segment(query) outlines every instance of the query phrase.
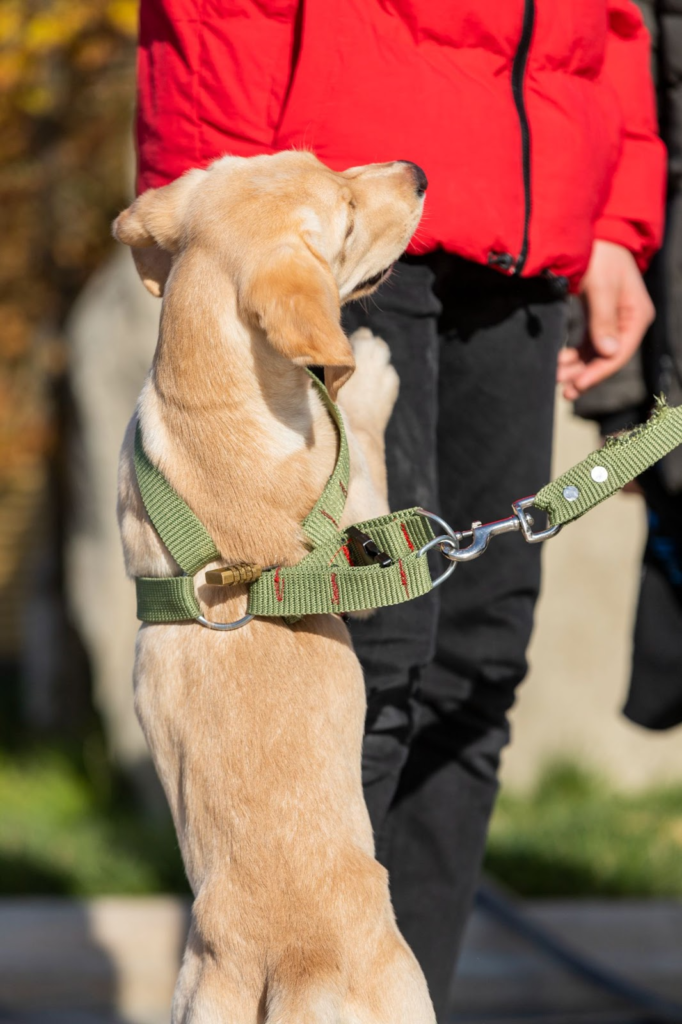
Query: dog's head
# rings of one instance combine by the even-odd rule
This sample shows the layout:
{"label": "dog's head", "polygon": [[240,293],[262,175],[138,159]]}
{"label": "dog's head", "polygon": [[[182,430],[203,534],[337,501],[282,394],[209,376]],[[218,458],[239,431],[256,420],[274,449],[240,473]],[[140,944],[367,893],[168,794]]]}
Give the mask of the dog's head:
{"label": "dog's head", "polygon": [[241,317],[263,330],[275,349],[298,364],[325,366],[327,382],[334,394],[353,371],[353,353],[340,327],[340,307],[344,302],[370,293],[388,276],[392,265],[405,248],[421,216],[427,177],[416,165],[404,161],[355,167],[340,173],[332,172],[308,152],[291,151],[251,158],[222,157],[206,170],[192,170],[168,186],[147,191],[116,219],[113,226],[114,237],[132,247],[137,268],[146,287],[159,297],[172,288],[184,261],[200,250],[232,281]]}

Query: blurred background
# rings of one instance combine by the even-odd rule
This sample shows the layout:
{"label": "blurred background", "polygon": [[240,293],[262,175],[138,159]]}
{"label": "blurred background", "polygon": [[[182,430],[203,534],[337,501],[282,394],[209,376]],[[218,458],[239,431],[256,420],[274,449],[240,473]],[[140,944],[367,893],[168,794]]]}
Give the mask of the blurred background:
{"label": "blurred background", "polygon": [[[139,285],[128,254],[115,252],[108,225],[132,197],[135,0],[3,0],[0,17],[0,453],[0,1021],[165,1021],[186,920],[186,885],[174,834],[132,710],[131,670],[135,629],[133,586],[124,577],[115,521],[116,464],[119,442],[153,351],[159,307]],[[504,782],[486,859],[492,890],[526,898],[528,912],[632,977],[682,998],[682,744],[679,730],[648,732],[621,717],[630,673],[632,634],[646,528],[644,502],[637,495],[619,495],[546,546],[545,582],[530,659],[532,668],[514,715],[514,741],[505,758]],[[613,999],[519,947],[489,922],[478,908],[453,999],[455,1019],[495,1020],[488,981],[516,1013],[571,1012],[581,1020],[632,1019],[613,1009]],[[560,400],[557,415],[556,472],[578,460],[598,443],[598,431]]]}

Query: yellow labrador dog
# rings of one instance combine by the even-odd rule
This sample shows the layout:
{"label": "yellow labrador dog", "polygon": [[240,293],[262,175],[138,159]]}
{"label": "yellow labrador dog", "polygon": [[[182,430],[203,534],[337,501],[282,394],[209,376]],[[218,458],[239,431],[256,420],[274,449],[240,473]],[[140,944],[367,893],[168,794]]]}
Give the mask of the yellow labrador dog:
{"label": "yellow labrador dog", "polygon": [[[155,358],[124,443],[120,467],[119,516],[127,569],[131,576],[169,576],[181,572],[154,531],[142,505],[133,466],[133,434],[139,416],[147,453],[208,529],[225,563],[292,564],[307,552],[300,525],[322,491],[336,461],[337,433],[304,367],[323,365],[329,390],[339,399],[348,426],[352,471],[344,524],[387,512],[382,436],[398,390],[385,343],[359,331],[354,351],[340,327],[340,304],[372,291],[404,249],[420,218],[426,179],[420,169],[404,161],[331,172],[309,153],[285,152],[248,159],[226,157],[165,187],[144,193],[114,223],[115,238],[131,246],[143,282],[164,301]],[[194,900],[191,930],[173,1004],[174,1024],[433,1024],[434,1016],[423,975],[395,924],[385,871],[374,858],[372,833],[361,789],[360,763],[365,701],[362,674],[343,620],[320,614],[290,626],[280,619],[257,619],[236,632],[219,633],[195,623],[141,626],[136,647],[135,704],[171,807]],[[246,588],[207,588],[201,572],[194,583],[204,616],[229,622],[245,614]]]}

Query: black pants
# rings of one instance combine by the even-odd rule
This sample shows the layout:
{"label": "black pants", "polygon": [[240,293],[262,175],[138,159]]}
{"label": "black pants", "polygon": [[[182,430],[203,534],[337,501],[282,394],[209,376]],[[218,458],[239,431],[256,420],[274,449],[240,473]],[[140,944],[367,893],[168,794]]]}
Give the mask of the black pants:
{"label": "black pants", "polygon": [[[399,926],[423,966],[439,1018],[443,1020],[450,982],[477,881],[496,790],[500,752],[509,739],[507,714],[527,667],[525,657],[540,580],[540,551],[515,535],[496,538],[481,559],[461,566],[439,591],[352,625],[354,643],[365,671],[368,706],[363,762],[365,795],[376,836],[377,855],[389,870],[392,895]],[[439,513],[456,528],[467,528],[473,520],[491,521],[511,514],[510,501],[534,493],[549,480],[556,363],[564,332],[565,302],[548,280],[514,280],[439,252],[428,257],[402,260],[385,286],[372,299],[346,307],[344,325],[348,332],[365,325],[388,342],[401,380],[400,395],[386,435],[390,504],[395,509],[420,505]]]}

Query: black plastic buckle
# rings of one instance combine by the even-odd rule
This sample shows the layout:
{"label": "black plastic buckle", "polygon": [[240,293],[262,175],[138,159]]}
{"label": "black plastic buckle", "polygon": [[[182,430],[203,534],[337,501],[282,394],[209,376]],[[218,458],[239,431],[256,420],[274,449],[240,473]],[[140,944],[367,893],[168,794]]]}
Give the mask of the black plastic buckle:
{"label": "black plastic buckle", "polygon": [[379,564],[383,569],[392,565],[392,558],[385,552],[380,551],[372,538],[368,535],[355,527],[351,526],[346,530],[349,546],[355,563],[361,565]]}

